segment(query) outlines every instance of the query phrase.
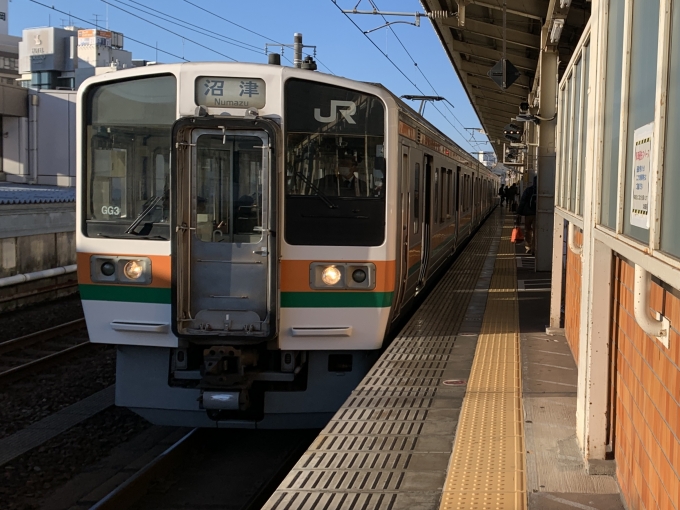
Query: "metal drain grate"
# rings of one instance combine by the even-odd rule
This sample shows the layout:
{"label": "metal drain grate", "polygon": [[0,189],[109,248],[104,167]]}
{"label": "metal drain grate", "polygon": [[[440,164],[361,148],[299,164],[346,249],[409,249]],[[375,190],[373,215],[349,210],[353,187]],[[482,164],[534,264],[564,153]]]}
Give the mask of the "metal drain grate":
{"label": "metal drain grate", "polygon": [[328,436],[321,434],[312,444],[309,448],[310,451],[340,451],[345,452],[362,451],[366,452],[371,451],[411,451],[415,450],[418,437],[408,436]]}
{"label": "metal drain grate", "polygon": [[[489,276],[489,252],[495,253],[498,243],[500,214],[495,214],[478,232],[414,315],[303,456],[265,506],[264,510],[345,510],[396,510],[418,508],[436,508],[440,503],[444,478],[451,453],[465,387],[442,386],[443,379],[466,379],[477,339],[457,335],[465,321],[481,323]],[[486,273],[487,280],[479,280]],[[466,332],[477,330],[466,327]]]}
{"label": "metal drain grate", "polygon": [[517,268],[522,269],[535,270],[535,257],[531,256],[516,256],[517,264]]}
{"label": "metal drain grate", "polygon": [[334,420],[351,420],[355,421],[362,420],[370,420],[397,421],[421,421],[426,419],[427,415],[427,410],[417,410],[405,409],[395,410],[355,409],[351,409],[343,408],[335,415]]}
{"label": "metal drain grate", "polygon": [[396,452],[388,452],[370,453],[362,452],[358,453],[354,452],[333,453],[323,452],[307,452],[298,464],[300,468],[313,469],[342,470],[359,470],[363,469],[378,470],[403,470],[407,468],[412,458],[413,454]]}
{"label": "metal drain grate", "polygon": [[418,435],[422,432],[423,422],[385,422],[381,421],[367,422],[344,422],[331,422],[327,428],[327,433],[333,435],[407,435]]}
{"label": "metal drain grate", "polygon": [[380,510],[393,510],[397,495],[393,493],[388,494],[357,493],[320,491],[316,492],[281,492],[277,491],[269,501],[266,507],[275,510],[298,510],[343,509]]}
{"label": "metal drain grate", "polygon": [[281,486],[285,490],[325,490],[335,491],[344,490],[367,491],[397,491],[401,488],[404,477],[404,472],[379,470],[355,471],[343,471],[314,470],[310,471],[298,471],[285,479]]}
{"label": "metal drain grate", "polygon": [[551,291],[551,279],[528,279],[526,280],[518,280],[518,291]]}

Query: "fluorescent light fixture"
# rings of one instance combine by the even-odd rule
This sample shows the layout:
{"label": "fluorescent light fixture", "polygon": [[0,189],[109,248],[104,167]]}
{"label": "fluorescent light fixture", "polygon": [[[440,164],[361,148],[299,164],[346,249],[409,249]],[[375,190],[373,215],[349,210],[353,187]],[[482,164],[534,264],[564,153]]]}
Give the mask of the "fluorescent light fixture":
{"label": "fluorescent light fixture", "polygon": [[564,19],[554,19],[550,34],[550,43],[555,44],[559,41],[564,24]]}

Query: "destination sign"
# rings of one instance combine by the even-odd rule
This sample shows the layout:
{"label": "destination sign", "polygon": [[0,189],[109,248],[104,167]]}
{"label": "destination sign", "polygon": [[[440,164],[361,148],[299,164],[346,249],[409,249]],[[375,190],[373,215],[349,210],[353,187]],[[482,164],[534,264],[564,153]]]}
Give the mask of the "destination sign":
{"label": "destination sign", "polygon": [[201,77],[196,80],[195,99],[197,105],[213,108],[241,108],[245,109],[250,107],[261,108],[266,105],[266,93],[264,80],[255,78],[211,77]]}

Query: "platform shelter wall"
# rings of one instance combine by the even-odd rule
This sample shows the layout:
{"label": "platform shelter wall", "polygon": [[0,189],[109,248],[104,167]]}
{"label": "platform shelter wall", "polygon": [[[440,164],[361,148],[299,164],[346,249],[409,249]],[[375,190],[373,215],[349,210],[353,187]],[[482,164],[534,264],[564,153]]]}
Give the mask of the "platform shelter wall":
{"label": "platform shelter wall", "polygon": [[[581,293],[581,282],[582,276],[581,259],[579,255],[567,248],[567,256],[565,286],[564,320],[565,326],[565,334],[573,356],[578,363],[579,355],[580,317]],[[573,235],[578,246],[582,246],[582,233],[578,231]]]}
{"label": "platform shelter wall", "polygon": [[680,491],[680,333],[680,301],[676,292],[656,282],[652,282],[650,309],[671,318],[672,324],[669,349],[643,331],[635,321],[633,307],[634,266],[617,256],[615,261],[614,312],[611,342],[617,351],[616,372],[615,430],[613,444],[617,470],[617,478],[630,508],[675,508]]}
{"label": "platform shelter wall", "polygon": [[565,276],[566,292],[552,294],[551,310],[565,309],[564,329],[578,366],[576,426],[578,439],[590,474],[614,473],[630,510],[680,508],[680,221],[680,174],[677,170],[680,146],[680,0],[593,0],[591,17],[559,83],[555,213],[559,220],[583,230],[574,240],[580,254],[569,253],[564,263],[560,256],[563,239],[557,232],[554,237],[553,280]]}

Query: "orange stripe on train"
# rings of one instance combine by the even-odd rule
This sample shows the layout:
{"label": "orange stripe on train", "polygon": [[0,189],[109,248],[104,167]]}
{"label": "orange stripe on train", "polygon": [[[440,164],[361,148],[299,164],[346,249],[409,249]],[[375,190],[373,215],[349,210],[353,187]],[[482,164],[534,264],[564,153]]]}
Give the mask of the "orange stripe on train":
{"label": "orange stripe on train", "polygon": [[[152,276],[152,280],[150,284],[143,286],[149,288],[171,288],[171,256],[122,254],[114,255],[99,253],[94,254],[88,253],[77,253],[77,268],[78,282],[81,284],[92,284],[90,269],[90,259],[92,255],[118,257],[128,258],[143,257],[151,260]],[[97,285],[107,285],[98,281]]]}

